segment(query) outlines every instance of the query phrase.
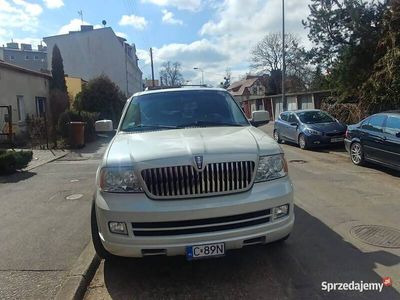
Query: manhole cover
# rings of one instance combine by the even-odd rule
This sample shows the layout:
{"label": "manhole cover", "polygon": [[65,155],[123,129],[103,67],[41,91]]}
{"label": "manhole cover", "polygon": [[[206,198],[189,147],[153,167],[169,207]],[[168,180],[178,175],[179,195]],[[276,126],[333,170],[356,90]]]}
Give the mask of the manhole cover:
{"label": "manhole cover", "polygon": [[305,160],[295,159],[296,160],[291,160],[288,162],[292,163],[303,164],[307,162]]}
{"label": "manhole cover", "polygon": [[358,225],[351,228],[350,233],[352,236],[368,244],[381,247],[390,248],[400,248],[400,231],[396,229],[388,227],[377,225]]}
{"label": "manhole cover", "polygon": [[83,194],[73,194],[68,196],[64,199],[69,200],[75,200],[79,199],[83,197]]}

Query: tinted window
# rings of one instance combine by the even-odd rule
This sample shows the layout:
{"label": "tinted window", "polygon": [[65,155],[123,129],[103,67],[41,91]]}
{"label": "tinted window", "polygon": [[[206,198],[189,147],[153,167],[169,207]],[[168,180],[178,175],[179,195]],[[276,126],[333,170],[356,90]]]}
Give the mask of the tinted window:
{"label": "tinted window", "polygon": [[386,126],[384,130],[385,132],[394,136],[400,137],[400,117],[397,117],[389,116],[386,122]]}
{"label": "tinted window", "polygon": [[383,132],[383,124],[386,117],[385,115],[376,115],[371,117],[363,123],[362,128],[368,130],[378,132]]}
{"label": "tinted window", "polygon": [[291,113],[293,114],[290,114],[288,122],[291,123],[298,123],[298,121],[295,115],[296,114]]}
{"label": "tinted window", "polygon": [[286,121],[288,121],[288,113],[282,113],[280,116],[281,120]]}
{"label": "tinted window", "polygon": [[169,92],[149,94],[134,97],[130,103],[122,124],[121,130],[126,131],[142,130],[145,128],[163,126],[179,127],[200,125],[207,126],[216,126],[220,123],[224,124],[243,125],[249,125],[249,124],[243,113],[230,95],[226,92],[204,91],[184,91],[180,92]]}
{"label": "tinted window", "polygon": [[303,124],[304,123],[309,124],[320,123],[324,123],[335,122],[335,119],[325,112],[316,110],[317,111],[310,111],[298,112],[297,115]]}

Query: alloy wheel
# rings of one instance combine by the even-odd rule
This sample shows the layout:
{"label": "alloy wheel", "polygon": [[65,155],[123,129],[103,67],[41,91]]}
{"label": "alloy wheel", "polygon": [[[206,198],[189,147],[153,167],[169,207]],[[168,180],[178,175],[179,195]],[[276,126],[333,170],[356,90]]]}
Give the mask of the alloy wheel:
{"label": "alloy wheel", "polygon": [[359,164],[362,162],[362,149],[360,144],[358,143],[353,143],[351,147],[351,158],[354,164],[358,165]]}
{"label": "alloy wheel", "polygon": [[306,147],[306,142],[305,137],[304,135],[300,135],[299,140],[299,145],[301,149],[305,149]]}

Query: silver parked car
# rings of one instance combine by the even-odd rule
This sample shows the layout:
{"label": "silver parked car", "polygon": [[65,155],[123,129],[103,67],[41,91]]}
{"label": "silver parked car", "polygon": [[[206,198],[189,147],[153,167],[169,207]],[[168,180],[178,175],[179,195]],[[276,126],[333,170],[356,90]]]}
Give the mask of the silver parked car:
{"label": "silver parked car", "polygon": [[[255,127],[269,122],[269,114],[265,111],[253,112],[252,119],[248,120],[230,94],[223,89],[183,88],[142,92],[134,95],[127,101],[115,136],[110,143],[97,172],[96,189],[92,210],[92,237],[95,248],[100,257],[120,256],[131,257],[141,257],[149,255],[185,255],[189,259],[224,255],[226,251],[249,245],[285,240],[291,233],[294,221],[293,190],[288,174],[287,164],[280,146],[270,137]],[[98,131],[113,131],[111,121],[99,121],[96,125]]]}

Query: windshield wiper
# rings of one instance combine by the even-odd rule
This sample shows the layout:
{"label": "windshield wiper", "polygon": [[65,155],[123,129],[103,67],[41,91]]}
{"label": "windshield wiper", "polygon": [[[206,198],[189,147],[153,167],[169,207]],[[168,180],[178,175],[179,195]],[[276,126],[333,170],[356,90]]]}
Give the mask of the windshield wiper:
{"label": "windshield wiper", "polygon": [[201,121],[197,121],[195,122],[179,125],[178,128],[194,127],[198,126],[200,127],[204,127],[211,126],[209,127],[218,126],[230,126],[241,127],[245,126],[243,124],[224,122],[217,122]]}
{"label": "windshield wiper", "polygon": [[175,129],[179,128],[178,126],[168,125],[151,124],[153,125],[138,124],[140,125],[130,126],[122,130],[124,132],[128,132],[140,130],[157,129]]}

